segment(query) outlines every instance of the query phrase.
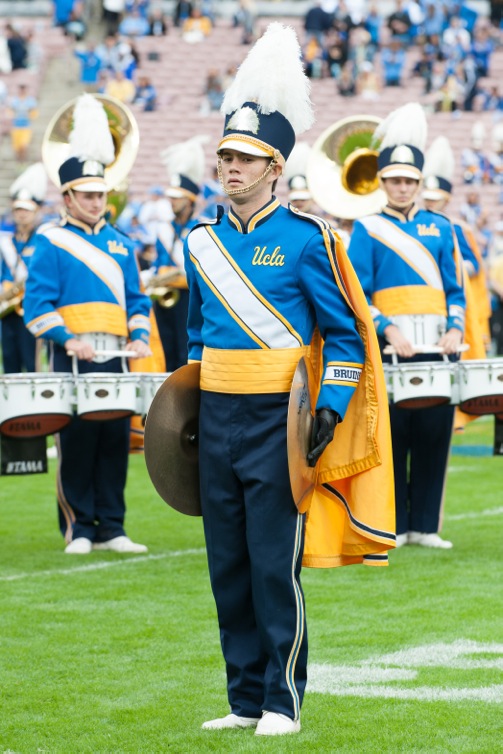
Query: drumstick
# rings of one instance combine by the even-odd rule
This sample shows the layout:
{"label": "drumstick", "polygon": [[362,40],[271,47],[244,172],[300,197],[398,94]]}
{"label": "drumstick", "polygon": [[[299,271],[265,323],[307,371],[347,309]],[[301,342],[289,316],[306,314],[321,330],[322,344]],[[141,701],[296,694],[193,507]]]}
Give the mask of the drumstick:
{"label": "drumstick", "polygon": [[[434,353],[443,354],[445,350],[441,347],[436,345],[415,345],[411,345],[418,354],[430,353]],[[392,355],[397,353],[396,348],[389,343],[383,350],[383,355]],[[464,352],[468,350],[470,346],[467,344],[462,344],[457,347],[457,352]]]}

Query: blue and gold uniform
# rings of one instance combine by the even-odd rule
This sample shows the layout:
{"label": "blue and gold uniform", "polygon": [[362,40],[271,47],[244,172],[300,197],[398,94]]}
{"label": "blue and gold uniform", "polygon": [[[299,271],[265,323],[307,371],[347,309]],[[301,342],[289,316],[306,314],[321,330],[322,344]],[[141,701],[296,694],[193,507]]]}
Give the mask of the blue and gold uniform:
{"label": "blue and gold uniform", "polygon": [[[1,326],[3,365],[5,373],[18,373],[23,371],[32,372],[36,371],[37,351],[37,346],[35,338],[27,329],[24,323],[22,313],[22,306],[20,308],[7,314],[3,317]],[[4,233],[0,238],[0,258],[1,262],[0,277],[2,290],[6,291],[15,284],[24,283],[27,277],[34,249],[33,239],[35,230],[27,240],[20,240],[15,233]]]}
{"label": "blue and gold uniform", "polygon": [[[92,227],[69,216],[62,223],[46,226],[34,239],[35,248],[25,294],[25,321],[33,336],[53,341],[52,367],[55,372],[72,372],[72,363],[63,345],[71,338],[89,336],[98,333],[112,336],[111,340],[119,344],[127,339],[148,342],[150,301],[140,290],[138,271],[131,241],[101,219]],[[124,498],[129,446],[129,418],[106,421],[83,421],[77,416],[59,433],[60,463],[58,477],[58,498],[60,530],[68,543],[73,539],[84,538],[96,543],[105,542],[124,535],[125,502]],[[78,361],[79,373],[123,371],[120,359],[112,359],[101,363]]]}
{"label": "blue and gold uniform", "polygon": [[190,291],[189,318],[189,361],[201,361],[200,464],[203,516],[211,581],[217,606],[222,647],[227,667],[228,694],[232,712],[239,717],[259,718],[263,710],[271,710],[298,721],[306,681],[307,637],[300,574],[304,535],[304,517],[296,509],[290,488],[286,441],[287,410],[293,374],[301,356],[307,354],[317,325],[324,340],[322,381],[317,407],[330,407],[343,418],[362,371],[364,350],[353,315],[337,284],[321,230],[324,221],[283,208],[274,197],[244,224],[232,209],[212,223],[198,225],[189,235],[185,246],[187,275]]}
{"label": "blue and gold uniform", "polygon": [[[414,207],[406,214],[387,206],[379,215],[372,215],[355,222],[348,253],[368,300],[378,335],[384,336],[384,330],[397,316],[418,314],[435,315],[445,318],[446,329],[455,328],[464,331],[465,309],[462,262],[451,224],[443,215]],[[390,407],[393,448],[397,521],[397,535],[409,532],[433,533],[438,531],[453,420],[454,408],[450,405],[418,410],[396,408],[392,403]],[[439,357],[422,355],[409,360],[433,360]],[[407,466],[410,454],[410,479]]]}

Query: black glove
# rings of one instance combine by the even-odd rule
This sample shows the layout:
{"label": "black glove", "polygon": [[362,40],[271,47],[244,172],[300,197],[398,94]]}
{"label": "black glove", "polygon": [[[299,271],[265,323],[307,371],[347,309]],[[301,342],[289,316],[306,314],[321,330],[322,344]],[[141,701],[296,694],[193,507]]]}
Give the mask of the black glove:
{"label": "black glove", "polygon": [[311,435],[310,450],[307,456],[308,466],[314,467],[317,461],[328,444],[333,440],[335,428],[341,417],[335,411],[326,408],[322,408],[317,410],[314,418]]}

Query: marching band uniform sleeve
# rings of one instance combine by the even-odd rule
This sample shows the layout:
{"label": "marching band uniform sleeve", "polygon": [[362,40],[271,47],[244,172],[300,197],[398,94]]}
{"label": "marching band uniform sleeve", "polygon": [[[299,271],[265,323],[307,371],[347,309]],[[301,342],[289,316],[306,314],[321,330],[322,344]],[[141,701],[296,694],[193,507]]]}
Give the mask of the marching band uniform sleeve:
{"label": "marching band uniform sleeve", "polygon": [[317,408],[332,408],[343,419],[352,396],[360,378],[364,359],[364,349],[360,336],[357,331],[354,315],[344,299],[336,282],[322,235],[318,233],[311,238],[304,248],[297,266],[297,272],[301,289],[314,308],[317,324],[324,342],[323,351],[323,372]]}
{"label": "marching band uniform sleeve", "polygon": [[446,329],[456,328],[463,332],[465,325],[465,317],[466,301],[463,282],[463,263],[453,226],[449,221],[445,241],[441,247],[439,266],[442,278],[446,300],[447,310],[447,318]]}
{"label": "marching band uniform sleeve", "polygon": [[202,307],[202,300],[199,289],[194,268],[189,259],[189,251],[187,241],[185,241],[184,246],[185,266],[190,294],[187,326],[188,340],[188,358],[189,362],[201,361],[203,348],[202,328],[203,324]]}

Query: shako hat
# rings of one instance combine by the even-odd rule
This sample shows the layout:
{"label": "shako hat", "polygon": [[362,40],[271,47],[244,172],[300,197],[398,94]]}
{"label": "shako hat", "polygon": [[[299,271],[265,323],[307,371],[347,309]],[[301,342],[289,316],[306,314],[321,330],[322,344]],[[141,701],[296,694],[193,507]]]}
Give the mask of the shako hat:
{"label": "shako hat", "polygon": [[36,211],[41,205],[45,198],[47,190],[47,174],[44,166],[42,162],[38,162],[31,165],[19,175],[10,187],[9,192],[12,202],[12,209],[24,209],[32,211]]}
{"label": "shako hat", "polygon": [[451,196],[453,185],[453,180],[455,169],[455,157],[449,141],[445,136],[439,136],[432,142],[425,155],[425,161],[423,171],[424,178],[422,195],[424,199],[437,201],[436,200],[447,198]]}
{"label": "shako hat", "polygon": [[294,29],[275,22],[269,25],[261,38],[256,42],[239,68],[234,79],[225,94],[221,109],[225,117],[224,132],[217,151],[226,148],[257,156],[274,158],[284,165],[294,147],[296,135],[308,130],[314,122],[313,110],[310,98],[310,83],[304,72],[299,43]]}
{"label": "shako hat", "polygon": [[306,174],[307,170],[307,165],[311,149],[307,142],[298,142],[295,145],[286,163],[284,173],[288,183],[289,191],[288,197],[289,201],[304,200],[308,200],[312,198],[311,192],[309,190]]}
{"label": "shako hat", "polygon": [[161,152],[161,161],[168,171],[170,182],[165,194],[168,198],[181,198],[186,197],[193,201],[197,198],[204,175],[205,165],[205,157],[203,146],[210,138],[205,135],[199,135],[185,141],[172,145]]}
{"label": "shako hat", "polygon": [[400,177],[412,178],[416,180],[421,180],[424,161],[424,152],[427,136],[427,123],[424,111],[420,104],[411,102],[393,111],[379,124],[374,133],[374,141],[380,140],[378,160],[378,174],[381,178]]}
{"label": "shako hat", "polygon": [[58,171],[63,194],[70,189],[86,192],[107,192],[107,185],[105,179],[105,167],[113,162],[115,157],[115,149],[105,110],[101,102],[90,94],[85,94],[78,98],[73,115],[73,128],[69,137],[69,157],[63,162]]}

